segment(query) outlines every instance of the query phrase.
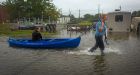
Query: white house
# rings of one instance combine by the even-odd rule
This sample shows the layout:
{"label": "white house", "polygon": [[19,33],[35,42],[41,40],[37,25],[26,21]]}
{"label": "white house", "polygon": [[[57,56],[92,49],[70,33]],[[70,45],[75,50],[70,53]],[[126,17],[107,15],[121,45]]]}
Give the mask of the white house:
{"label": "white house", "polygon": [[68,16],[63,16],[59,18],[58,17],[57,24],[66,24],[70,22],[70,17]]}
{"label": "white house", "polygon": [[129,32],[130,31],[131,19],[131,12],[119,11],[114,11],[116,12],[111,12],[107,14],[108,19],[107,22],[108,27],[110,31],[115,32]]}

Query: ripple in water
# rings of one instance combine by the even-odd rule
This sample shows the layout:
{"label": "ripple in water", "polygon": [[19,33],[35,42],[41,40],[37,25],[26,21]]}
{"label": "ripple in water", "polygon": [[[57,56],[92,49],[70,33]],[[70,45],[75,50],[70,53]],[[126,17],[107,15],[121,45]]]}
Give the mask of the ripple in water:
{"label": "ripple in water", "polygon": [[[99,48],[93,52],[87,52],[91,49],[90,48],[86,48],[88,49],[76,51],[71,51],[67,53],[69,54],[82,55],[101,55],[100,49]],[[122,53],[119,49],[110,47],[106,48],[105,47],[104,53],[106,54],[113,53],[118,54],[122,54]]]}

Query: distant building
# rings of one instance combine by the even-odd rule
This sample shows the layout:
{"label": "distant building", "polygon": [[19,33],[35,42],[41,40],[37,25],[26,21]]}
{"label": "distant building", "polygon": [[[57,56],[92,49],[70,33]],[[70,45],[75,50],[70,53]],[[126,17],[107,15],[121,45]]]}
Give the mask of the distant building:
{"label": "distant building", "polygon": [[117,11],[113,12],[111,12],[107,14],[108,19],[107,22],[108,27],[110,31],[115,32],[129,32],[130,31],[131,19],[131,12]]}
{"label": "distant building", "polygon": [[140,32],[140,17],[134,17],[132,20],[131,29],[135,31]]}
{"label": "distant building", "polygon": [[70,22],[70,17],[68,16],[63,16],[59,18],[58,17],[57,24],[66,24]]}

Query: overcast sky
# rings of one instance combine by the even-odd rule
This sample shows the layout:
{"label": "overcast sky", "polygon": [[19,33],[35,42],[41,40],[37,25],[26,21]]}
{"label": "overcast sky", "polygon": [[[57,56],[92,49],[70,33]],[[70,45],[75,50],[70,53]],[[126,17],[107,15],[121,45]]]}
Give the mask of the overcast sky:
{"label": "overcast sky", "polygon": [[105,13],[113,11],[117,8],[119,8],[121,5],[122,11],[129,11],[131,12],[135,10],[140,10],[140,1],[138,0],[55,0],[53,1],[54,3],[57,7],[58,8],[62,9],[64,14],[70,13],[69,12],[70,9],[71,11],[71,13],[78,14],[78,10],[80,9],[81,10],[81,14],[87,13],[94,14],[98,13],[98,5],[100,5],[101,12],[103,11]]}
{"label": "overcast sky", "polygon": [[[122,11],[129,11],[131,12],[135,10],[140,10],[140,1],[138,0],[53,0],[54,5],[55,4],[58,9],[62,9],[62,13],[65,14],[69,14],[69,10],[70,10],[72,14],[78,15],[79,11],[78,12],[79,8],[81,10],[81,14],[90,13],[90,14],[94,14],[98,13],[98,5],[100,5],[101,12],[103,11],[105,13],[113,11],[117,8],[119,8],[121,5]],[[4,0],[0,0],[1,1],[6,1]]]}

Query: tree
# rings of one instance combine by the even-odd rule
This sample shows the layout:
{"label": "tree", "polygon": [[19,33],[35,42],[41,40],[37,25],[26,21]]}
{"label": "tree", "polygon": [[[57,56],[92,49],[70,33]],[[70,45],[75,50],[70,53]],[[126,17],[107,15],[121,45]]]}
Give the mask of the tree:
{"label": "tree", "polygon": [[140,17],[140,11],[133,11],[132,14],[132,18],[135,17]]}
{"label": "tree", "polygon": [[99,14],[92,15],[88,14],[85,14],[83,20],[83,21],[87,21],[92,22],[95,20],[98,20],[99,16]]}
{"label": "tree", "polygon": [[91,22],[93,21],[94,16],[89,14],[85,14],[83,20]]}
{"label": "tree", "polygon": [[70,16],[69,14],[70,19],[70,23],[77,23],[78,21],[77,17],[76,19],[75,17],[72,13]]}
{"label": "tree", "polygon": [[4,7],[5,6],[7,8],[10,15],[10,19],[13,20],[17,19],[18,18],[24,18],[22,17],[29,18],[40,18],[38,19],[44,18],[48,20],[48,17],[51,17],[51,20],[57,20],[57,19],[59,16],[59,11],[58,13],[57,9],[53,3],[49,0],[26,0],[28,1],[20,0],[5,0],[7,1],[2,3]]}
{"label": "tree", "polygon": [[98,20],[99,18],[99,14],[95,14],[93,20]]}

